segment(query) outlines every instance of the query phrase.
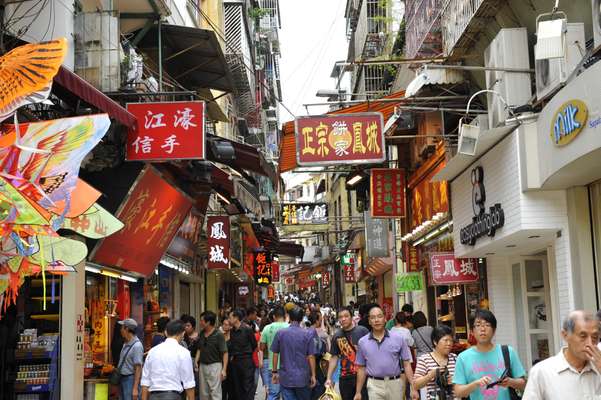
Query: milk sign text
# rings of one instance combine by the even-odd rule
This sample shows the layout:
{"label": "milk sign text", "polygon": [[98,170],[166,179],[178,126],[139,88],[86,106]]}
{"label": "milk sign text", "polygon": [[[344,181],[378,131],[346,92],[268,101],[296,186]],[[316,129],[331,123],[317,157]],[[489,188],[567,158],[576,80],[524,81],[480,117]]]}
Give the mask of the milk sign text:
{"label": "milk sign text", "polygon": [[582,130],[586,125],[588,114],[588,110],[586,104],[579,100],[571,100],[562,104],[552,119],[551,136],[553,143],[557,146],[563,146],[569,144]]}

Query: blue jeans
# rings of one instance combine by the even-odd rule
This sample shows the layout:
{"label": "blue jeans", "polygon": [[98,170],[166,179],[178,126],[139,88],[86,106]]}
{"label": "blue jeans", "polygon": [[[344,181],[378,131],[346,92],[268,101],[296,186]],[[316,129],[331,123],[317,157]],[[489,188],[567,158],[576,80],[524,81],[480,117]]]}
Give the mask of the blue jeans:
{"label": "blue jeans", "polygon": [[[121,400],[132,400],[133,392],[134,378],[134,374],[126,376],[122,376],[120,384],[120,392]],[[141,394],[140,389],[138,389],[138,399]]]}
{"label": "blue jeans", "polygon": [[272,384],[272,370],[269,369],[269,360],[264,360],[262,371],[262,378],[264,386],[268,386],[268,396],[267,400],[279,400],[281,397],[281,393],[280,384]]}
{"label": "blue jeans", "polygon": [[281,391],[283,400],[311,400],[311,388],[307,387],[297,388],[287,388],[281,385]]}

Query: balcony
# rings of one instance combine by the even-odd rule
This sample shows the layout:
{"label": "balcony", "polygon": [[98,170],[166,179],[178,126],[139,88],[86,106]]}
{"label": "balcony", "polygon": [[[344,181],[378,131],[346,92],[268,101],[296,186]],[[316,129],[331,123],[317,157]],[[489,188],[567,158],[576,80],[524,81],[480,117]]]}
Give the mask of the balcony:
{"label": "balcony", "polygon": [[354,32],[354,52],[355,58],[364,59],[377,57],[383,54],[386,46],[390,30],[390,22],[388,19],[388,6],[382,6],[381,0],[363,0],[360,5],[358,12],[357,26]]}
{"label": "balcony", "polygon": [[406,27],[406,43],[405,58],[411,58],[438,56],[442,51],[441,18],[441,11],[443,7],[444,0],[407,0]]}
{"label": "balcony", "polygon": [[498,12],[502,2],[499,0],[447,0],[447,4],[444,7],[441,19],[444,56],[459,55],[465,54],[474,43],[474,38],[478,38],[488,23],[489,19],[494,17]]}

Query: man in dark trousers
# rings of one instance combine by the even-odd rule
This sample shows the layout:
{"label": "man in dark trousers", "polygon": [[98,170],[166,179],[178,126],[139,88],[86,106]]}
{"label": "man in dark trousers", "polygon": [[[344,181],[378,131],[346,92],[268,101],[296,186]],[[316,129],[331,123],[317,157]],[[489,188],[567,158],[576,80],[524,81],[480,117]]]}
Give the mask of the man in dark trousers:
{"label": "man in dark trousers", "polygon": [[227,400],[253,400],[255,395],[254,390],[254,381],[255,367],[252,356],[257,347],[257,343],[253,329],[242,323],[245,316],[244,310],[240,309],[236,309],[230,313],[229,319],[232,326],[230,334],[230,341],[228,345],[228,352],[230,360],[231,370],[231,382],[233,383],[232,398]]}

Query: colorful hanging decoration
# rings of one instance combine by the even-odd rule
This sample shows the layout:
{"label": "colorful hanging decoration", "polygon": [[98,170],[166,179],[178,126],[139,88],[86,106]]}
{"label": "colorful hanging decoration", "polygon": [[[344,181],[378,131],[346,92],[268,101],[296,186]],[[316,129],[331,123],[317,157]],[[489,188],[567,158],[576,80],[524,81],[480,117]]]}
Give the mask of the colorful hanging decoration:
{"label": "colorful hanging decoration", "polygon": [[[110,121],[106,114],[100,114],[22,124],[0,124],[0,304],[5,308],[15,302],[19,287],[23,284],[25,277],[41,273],[45,285],[46,272],[62,274],[71,270],[88,256],[85,242],[59,236],[57,232],[60,228],[70,229],[86,237],[97,238],[110,234],[122,227],[121,223],[95,203],[101,194],[78,178],[79,169],[84,158],[108,131]],[[0,57],[0,121],[13,114],[22,105],[42,101],[48,96],[53,78],[58,71],[67,50],[65,38],[48,42],[22,46]]]}

